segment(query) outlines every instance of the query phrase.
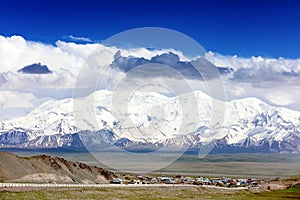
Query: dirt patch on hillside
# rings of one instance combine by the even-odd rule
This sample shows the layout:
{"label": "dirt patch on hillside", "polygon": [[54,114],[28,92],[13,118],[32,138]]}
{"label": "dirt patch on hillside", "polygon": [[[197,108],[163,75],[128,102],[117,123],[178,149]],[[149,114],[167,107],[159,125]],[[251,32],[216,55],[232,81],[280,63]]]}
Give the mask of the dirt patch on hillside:
{"label": "dirt patch on hillside", "polygon": [[78,162],[69,161],[63,158],[57,157],[52,157],[47,155],[43,155],[28,157],[20,157],[14,154],[5,152],[0,152],[0,181],[5,182],[23,182],[46,183],[107,183],[111,180],[116,177],[115,173],[111,172],[95,166],[90,166],[86,164]]}

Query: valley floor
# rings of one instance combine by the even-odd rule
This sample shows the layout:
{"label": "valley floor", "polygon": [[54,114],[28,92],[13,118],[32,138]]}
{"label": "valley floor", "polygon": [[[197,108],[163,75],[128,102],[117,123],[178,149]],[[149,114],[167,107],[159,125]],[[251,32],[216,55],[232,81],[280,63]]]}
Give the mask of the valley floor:
{"label": "valley floor", "polygon": [[[177,174],[189,176],[200,176],[217,177],[224,176],[246,178],[267,178],[267,179],[279,177],[289,177],[300,173],[300,153],[290,154],[292,153],[284,153],[280,154],[276,153],[237,153],[233,154],[209,154],[205,157],[200,159],[198,155],[183,154],[178,160],[166,167],[153,172],[155,174],[170,174],[177,175]],[[8,152],[12,152],[20,156],[30,156],[44,154],[65,158],[66,160],[77,161],[93,166],[96,166],[112,170],[103,164],[88,153],[66,152],[49,152],[27,151],[10,151]],[[136,171],[130,160],[122,160],[123,166],[131,166],[130,171]],[[158,160],[168,159],[171,153],[160,153]],[[102,152],[101,155],[108,156],[115,153],[114,157],[117,157],[117,153],[111,152]],[[150,165],[149,161],[145,163],[141,161],[140,165],[137,167]],[[120,160],[116,160],[115,163],[120,163]]]}
{"label": "valley floor", "polygon": [[34,188],[29,189],[15,188],[2,188],[0,192],[0,200],[19,199],[162,199],[223,199],[262,199],[300,199],[300,184],[297,184],[288,189],[272,191],[265,191],[259,192],[255,190],[228,190],[212,188],[194,187],[165,187],[161,186],[155,187],[138,187],[124,188],[120,187],[108,188]]}

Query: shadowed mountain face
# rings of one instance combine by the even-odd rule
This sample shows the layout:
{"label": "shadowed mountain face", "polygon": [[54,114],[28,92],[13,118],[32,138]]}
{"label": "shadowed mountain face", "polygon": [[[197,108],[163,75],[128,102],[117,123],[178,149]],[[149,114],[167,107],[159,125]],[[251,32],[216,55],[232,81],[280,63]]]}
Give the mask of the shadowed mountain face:
{"label": "shadowed mountain face", "polygon": [[41,63],[36,63],[29,65],[22,68],[23,69],[18,70],[18,72],[28,74],[49,74],[53,72],[51,71],[50,71],[46,65],[42,65]]}
{"label": "shadowed mountain face", "polygon": [[42,155],[29,157],[20,157],[14,154],[5,152],[0,152],[0,182],[16,182],[49,183],[107,183],[111,180],[117,176],[114,173],[95,166],[90,166],[83,163],[70,161],[57,157],[51,157],[46,155]]}

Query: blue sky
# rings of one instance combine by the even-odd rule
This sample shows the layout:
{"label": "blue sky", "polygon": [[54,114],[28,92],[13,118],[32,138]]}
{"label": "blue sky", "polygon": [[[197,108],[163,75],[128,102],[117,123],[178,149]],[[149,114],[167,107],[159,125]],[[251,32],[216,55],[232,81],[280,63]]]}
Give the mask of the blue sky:
{"label": "blue sky", "polygon": [[161,1],[157,0],[147,1],[64,1],[53,0],[49,1],[27,0],[29,1],[2,1],[0,8],[0,36],[21,35],[28,40],[41,41],[45,43],[53,43],[58,40],[63,40],[70,35],[89,38],[94,41],[104,40],[113,35],[132,28],[152,26],[170,28],[184,33],[198,41],[205,49],[227,55],[237,55],[247,57],[254,56],[296,58],[300,58],[300,2],[295,0],[283,1],[261,1],[255,0],[235,1],[229,0],[193,1],[189,0],[179,1]]}
{"label": "blue sky", "polygon": [[[54,0],[50,1],[30,0],[26,1],[1,1],[0,12],[0,119],[24,115],[44,102],[52,98],[57,99],[71,98],[78,74],[89,55],[96,49],[103,51],[101,62],[112,63],[119,49],[97,43],[123,31],[141,27],[162,27],[172,29],[188,35],[199,43],[208,51],[204,56],[208,61],[217,66],[231,69],[228,74],[222,74],[222,79],[225,90],[226,100],[255,97],[275,106],[283,106],[300,111],[299,93],[300,89],[300,1],[293,0],[285,1],[260,1],[256,0],[232,1],[213,0],[207,1],[176,0],[162,2],[158,0],[146,1],[62,1]],[[154,38],[159,35],[159,47],[154,51],[149,51],[142,48],[130,49],[122,49],[122,56],[133,56],[144,61],[169,52],[169,48],[182,51],[182,47],[192,49],[184,40],[174,39],[174,36],[161,37],[160,32],[156,31],[150,36]],[[52,73],[40,75],[22,74],[17,71],[24,67],[35,63],[40,63],[47,66]],[[102,88],[108,88],[112,78],[126,77],[122,70],[109,67],[109,73]],[[166,63],[179,64],[176,56],[165,55],[160,58]],[[199,81],[190,77],[189,81],[198,89]],[[127,42],[137,38],[133,33]],[[91,78],[83,80],[89,84]],[[182,52],[174,52],[180,56]],[[176,40],[173,47],[172,39]],[[144,37],[139,37],[142,43]],[[79,44],[88,42],[84,45]]]}

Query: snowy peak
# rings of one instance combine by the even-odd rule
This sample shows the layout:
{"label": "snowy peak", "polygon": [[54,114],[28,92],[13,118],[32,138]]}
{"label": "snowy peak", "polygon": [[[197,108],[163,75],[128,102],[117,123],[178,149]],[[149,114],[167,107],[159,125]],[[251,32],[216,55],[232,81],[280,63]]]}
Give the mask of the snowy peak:
{"label": "snowy peak", "polygon": [[[56,101],[52,100],[46,102],[24,117],[3,121],[0,126],[0,142],[2,146],[11,145],[35,146],[62,147],[82,146],[78,133],[85,131],[98,132],[98,136],[94,138],[100,144],[115,144],[119,146],[137,146],[141,144],[145,145],[181,147],[187,144],[193,147],[214,142],[218,148],[230,147],[249,148],[260,147],[278,149],[275,151],[300,151],[300,113],[295,111],[280,107],[273,107],[256,98],[246,98],[225,102],[225,112],[224,123],[212,126],[213,106],[213,99],[201,91],[196,91],[191,94],[183,94],[176,97],[155,93],[138,92],[126,99],[117,106],[113,105],[114,94],[110,91],[102,90],[96,92],[85,98],[79,99],[65,99]],[[180,103],[194,98],[197,100],[197,106],[185,113]],[[182,120],[190,121],[182,128]],[[197,121],[193,121],[193,116],[197,117]]]}

